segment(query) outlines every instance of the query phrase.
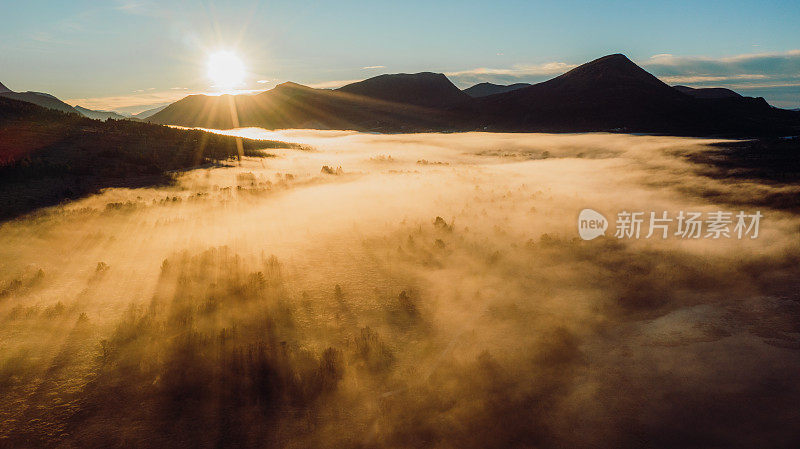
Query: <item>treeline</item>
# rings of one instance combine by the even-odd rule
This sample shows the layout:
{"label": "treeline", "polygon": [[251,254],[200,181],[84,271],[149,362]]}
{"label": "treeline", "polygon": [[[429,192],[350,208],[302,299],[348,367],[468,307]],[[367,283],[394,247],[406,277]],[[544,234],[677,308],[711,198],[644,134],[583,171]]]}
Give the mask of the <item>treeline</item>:
{"label": "treeline", "polygon": [[[28,103],[0,98],[0,219],[10,218],[34,209],[97,192],[100,188],[111,187],[156,185],[170,182],[169,172],[235,159],[239,156],[237,138],[195,130],[188,130],[126,120],[109,120],[105,122],[47,109]],[[239,139],[244,156],[262,156],[261,149],[280,148],[302,148],[301,145],[277,141]]]}

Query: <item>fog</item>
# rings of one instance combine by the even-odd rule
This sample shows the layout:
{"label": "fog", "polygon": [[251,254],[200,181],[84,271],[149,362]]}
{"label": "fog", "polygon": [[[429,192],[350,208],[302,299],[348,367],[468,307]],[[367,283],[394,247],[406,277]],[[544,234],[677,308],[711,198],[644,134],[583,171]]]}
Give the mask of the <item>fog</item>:
{"label": "fog", "polygon": [[[800,443],[797,374],[800,370],[799,216],[764,199],[800,193],[795,186],[710,176],[711,168],[690,162],[688,155],[708,151],[715,140],[609,134],[440,134],[378,135],[339,131],[270,131],[248,128],[221,133],[302,143],[313,150],[273,149],[239,164],[180,173],[174,187],[112,190],[0,225],[0,443],[13,446],[130,447],[795,447]],[[759,237],[686,240],[674,237],[617,239],[611,226],[605,236],[588,242],[578,239],[577,216],[588,207],[613,220],[620,211],[762,212]]]}

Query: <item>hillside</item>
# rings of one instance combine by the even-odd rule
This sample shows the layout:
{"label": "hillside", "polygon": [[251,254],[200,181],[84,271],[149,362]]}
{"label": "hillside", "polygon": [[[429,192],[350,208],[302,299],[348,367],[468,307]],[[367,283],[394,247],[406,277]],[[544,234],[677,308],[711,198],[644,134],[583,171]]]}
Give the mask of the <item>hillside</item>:
{"label": "hillside", "polygon": [[410,132],[446,129],[459,125],[461,118],[440,109],[434,109],[408,104],[401,104],[336,90],[316,89],[288,82],[277,86],[273,89],[257,95],[217,96],[193,95],[174,103],[146,120],[154,123],[225,129],[240,126],[258,126],[270,129],[295,128],[334,129],[387,132]]}
{"label": "hillside", "polygon": [[28,91],[29,92],[14,92],[1,85],[3,87],[0,90],[0,97],[31,103],[39,106],[64,112],[78,114],[76,110],[54,96],[45,93]]}
{"label": "hillside", "polygon": [[149,109],[136,114],[131,115],[134,118],[141,119],[143,120],[161,111],[166,108],[170,104],[165,104],[167,105],[164,105]]}
{"label": "hillside", "polygon": [[[103,188],[122,186],[144,186],[169,183],[172,179],[168,172],[237,157],[238,152],[235,138],[194,130],[183,130],[138,122],[110,120],[103,122],[43,108],[32,104],[0,97],[0,219],[13,217],[43,206],[56,204],[66,199],[73,199],[96,192]],[[258,149],[295,147],[299,145],[282,142],[242,139],[245,155],[260,156]]]}

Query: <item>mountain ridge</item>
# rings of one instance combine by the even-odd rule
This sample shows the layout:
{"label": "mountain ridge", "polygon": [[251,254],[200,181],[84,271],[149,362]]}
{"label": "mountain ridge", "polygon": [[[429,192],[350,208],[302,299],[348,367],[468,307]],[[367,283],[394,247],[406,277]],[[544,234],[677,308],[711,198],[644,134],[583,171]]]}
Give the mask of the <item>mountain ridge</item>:
{"label": "mountain ridge", "polygon": [[478,127],[491,131],[587,132],[594,131],[634,132],[702,136],[741,136],[792,133],[800,128],[800,116],[784,113],[769,106],[763,98],[742,97],[719,99],[696,98],[674,89],[621,54],[613,54],[590,61],[550,80],[510,92],[477,99],[479,115]]}
{"label": "mountain ridge", "polygon": [[407,104],[424,107],[449,107],[459,105],[468,101],[469,96],[459,89],[442,73],[424,72],[410,74],[403,73],[395,74],[383,74],[361,81],[346,85],[335,90],[341,92],[402,104]]}
{"label": "mountain ridge", "polygon": [[39,92],[30,91],[24,92],[16,92],[9,89],[0,83],[0,96],[11,99],[30,103],[47,108],[69,113],[79,114],[78,111],[56,97],[50,94]]}
{"label": "mountain ridge", "polygon": [[516,83],[508,85],[503,85],[486,82],[479,83],[463,90],[463,92],[468,94],[471,98],[478,98],[496,94],[508,92],[530,86],[530,83]]}
{"label": "mountain ridge", "polygon": [[93,110],[76,105],[72,107],[82,115],[88,118],[100,120],[104,121],[109,119],[120,120],[125,120],[129,118],[113,111]]}
{"label": "mountain ridge", "polygon": [[685,94],[690,95],[696,98],[712,99],[729,98],[740,98],[743,96],[730,89],[717,87],[703,88],[695,88],[679,85],[677,85],[672,87]]}
{"label": "mountain ridge", "polygon": [[634,132],[707,136],[742,136],[766,134],[794,135],[800,132],[800,115],[791,111],[772,108],[764,99],[729,95],[725,98],[704,98],[685,93],[668,85],[621,54],[612,54],[590,61],[550,80],[501,93],[475,98],[460,90],[443,74],[431,73],[381,75],[334,89],[317,89],[291,82],[283,83],[258,95],[189,96],[170,105],[147,120],[155,123],[212,128],[229,128],[239,126],[256,126],[275,129],[284,128],[347,129],[376,132],[445,132],[479,130],[503,132],[580,132],[595,131]]}

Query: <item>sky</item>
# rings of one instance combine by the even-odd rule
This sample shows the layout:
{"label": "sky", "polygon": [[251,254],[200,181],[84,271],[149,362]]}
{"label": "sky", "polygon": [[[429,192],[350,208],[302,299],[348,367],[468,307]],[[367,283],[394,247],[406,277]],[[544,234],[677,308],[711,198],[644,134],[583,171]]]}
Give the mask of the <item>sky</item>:
{"label": "sky", "polygon": [[669,84],[728,87],[748,96],[762,96],[777,107],[800,108],[800,3],[796,1],[581,1],[417,1],[263,1],[113,0],[27,1],[0,0],[3,4],[0,31],[0,81],[12,90],[48,92],[72,104],[93,108],[135,112],[182,98],[187,94],[213,91],[205,63],[214,51],[227,50],[238,54],[247,69],[242,91],[264,90],[286,80],[317,87],[333,87],[384,73],[444,72],[461,88],[483,81],[502,83],[543,81],[605,54],[622,53]]}

